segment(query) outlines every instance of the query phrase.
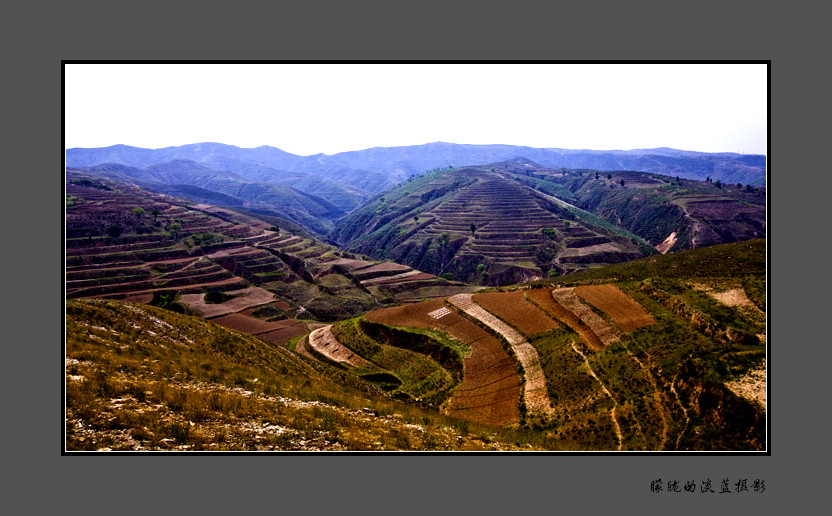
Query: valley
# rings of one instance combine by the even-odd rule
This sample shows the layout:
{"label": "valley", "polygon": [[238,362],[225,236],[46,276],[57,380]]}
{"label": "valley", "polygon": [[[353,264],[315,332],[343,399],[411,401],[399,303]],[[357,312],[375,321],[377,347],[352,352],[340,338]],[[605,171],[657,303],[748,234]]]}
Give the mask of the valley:
{"label": "valley", "polygon": [[[88,163],[75,156],[66,172],[65,202],[66,384],[66,447],[67,451],[224,450],[290,451],[763,451],[767,448],[766,187],[730,185],[635,171],[555,168],[522,158],[429,170],[384,182],[377,171],[352,187],[333,178],[309,181],[302,191],[298,185],[321,171],[265,148],[259,151],[274,161],[220,178],[216,166],[241,166],[243,155],[221,157],[216,147],[213,157],[169,155],[164,167],[147,153],[136,164]],[[283,176],[278,161],[295,175]]]}

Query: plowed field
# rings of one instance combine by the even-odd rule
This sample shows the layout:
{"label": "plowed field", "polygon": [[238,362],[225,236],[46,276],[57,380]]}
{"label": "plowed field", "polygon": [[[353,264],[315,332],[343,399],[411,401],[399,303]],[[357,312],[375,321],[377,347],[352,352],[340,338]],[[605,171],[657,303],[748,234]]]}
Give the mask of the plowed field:
{"label": "plowed field", "polygon": [[515,292],[498,292],[473,295],[473,300],[488,311],[512,325],[525,335],[530,337],[559,328],[558,324],[550,317],[527,301],[523,291]]}
{"label": "plowed field", "polygon": [[471,355],[463,360],[463,380],[448,403],[447,414],[462,419],[497,426],[519,421],[520,383],[514,361],[495,338],[454,311],[437,319],[427,315],[446,306],[442,298],[421,303],[370,312],[366,317],[370,321],[388,325],[438,329],[469,345],[472,349]]}
{"label": "plowed field", "polygon": [[619,339],[612,327],[602,318],[581,301],[575,293],[574,288],[563,288],[553,289],[552,294],[556,302],[574,314],[579,317],[579,326],[588,326],[592,333],[594,333],[602,343],[606,346]]}
{"label": "plowed field", "polygon": [[555,300],[551,289],[546,288],[542,289],[533,289],[526,292],[527,298],[531,301],[545,310],[545,311],[570,327],[573,331],[577,332],[590,349],[598,351],[603,349],[604,345],[595,333],[586,324],[581,324],[578,317]]}
{"label": "plowed field", "polygon": [[181,301],[200,311],[205,318],[215,317],[232,313],[239,312],[248,308],[268,303],[276,298],[274,294],[264,289],[257,287],[248,287],[250,288],[239,290],[226,292],[226,294],[234,297],[223,303],[215,304],[204,303],[204,293],[186,294],[181,295]]}
{"label": "plowed field", "polygon": [[598,308],[611,317],[617,326],[624,332],[629,332],[655,323],[655,319],[638,303],[615,286],[616,285],[600,285],[580,286],[576,287],[575,292],[586,301]]}
{"label": "plowed field", "polygon": [[242,313],[235,313],[211,319],[212,322],[228,328],[258,336],[264,340],[277,344],[281,344],[289,340],[293,337],[306,333],[307,329],[305,324],[299,321],[290,319],[271,322],[258,319],[253,316]]}

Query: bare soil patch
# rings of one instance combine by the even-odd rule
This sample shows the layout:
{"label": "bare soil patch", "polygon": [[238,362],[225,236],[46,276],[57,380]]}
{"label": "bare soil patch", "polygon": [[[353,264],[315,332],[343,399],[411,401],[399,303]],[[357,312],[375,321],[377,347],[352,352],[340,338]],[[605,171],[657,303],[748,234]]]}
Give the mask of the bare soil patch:
{"label": "bare soil patch", "polygon": [[212,322],[228,328],[258,336],[266,333],[296,325],[300,322],[293,319],[271,322],[258,319],[250,315],[242,313],[234,313],[211,319]]}
{"label": "bare soil patch", "polygon": [[354,367],[361,367],[369,364],[367,361],[342,345],[331,333],[331,326],[327,326],[314,330],[309,336],[308,342],[310,347],[331,360],[341,363],[345,363]]}
{"label": "bare soil patch", "polygon": [[755,306],[748,298],[744,290],[740,288],[732,289],[725,292],[708,292],[709,295],[718,301],[729,306],[744,307]]}
{"label": "bare soil patch", "polygon": [[664,241],[654,247],[662,254],[666,254],[676,243],[677,239],[677,232],[672,232]]}
{"label": "bare soil patch", "polygon": [[642,306],[614,285],[609,284],[605,285],[597,285],[579,286],[575,288],[575,292],[586,301],[609,315],[622,332],[630,332],[647,325],[655,324],[655,319]]}
{"label": "bare soil patch", "polygon": [[292,323],[281,329],[278,329],[257,335],[259,338],[275,344],[281,345],[299,335],[303,335],[308,331],[306,325],[299,321],[291,320],[293,321],[281,321],[283,322]]}
{"label": "bare soil patch", "polygon": [[514,292],[497,292],[474,295],[473,300],[482,307],[504,320],[516,328],[522,333],[530,337],[556,329],[560,327],[558,323],[526,300],[524,291]]}
{"label": "bare soil patch", "polygon": [[726,387],[736,394],[756,404],[765,410],[767,402],[767,381],[766,364],[764,360],[762,364],[759,368],[750,370],[743,376],[733,381],[724,383]]}

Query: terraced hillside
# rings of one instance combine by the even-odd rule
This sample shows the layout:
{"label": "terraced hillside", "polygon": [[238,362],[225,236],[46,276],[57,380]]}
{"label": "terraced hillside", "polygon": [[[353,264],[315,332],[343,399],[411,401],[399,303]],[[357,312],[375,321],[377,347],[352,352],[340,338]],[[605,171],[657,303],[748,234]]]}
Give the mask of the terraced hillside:
{"label": "terraced hillside", "polygon": [[[655,258],[593,271],[596,277],[606,271],[607,278],[601,282],[563,276],[559,285],[539,281],[521,290],[462,295],[371,312],[350,325],[350,333],[333,332],[333,343],[359,359],[373,361],[373,350],[383,345],[405,346],[407,332],[431,334],[439,347],[462,362],[462,377],[440,408],[447,415],[496,426],[518,426],[539,432],[543,439],[583,449],[614,450],[761,450],[766,448],[766,372],[765,267],[751,265],[765,252],[763,241],[709,247],[703,261],[724,261],[723,268],[705,270],[685,265],[704,250],[697,250],[661,257],[675,264],[676,276],[620,280],[616,274],[628,267],[635,271]],[[364,367],[344,362],[345,369],[360,377]],[[386,369],[390,377],[401,378],[397,371]]]}
{"label": "terraced hillside", "polygon": [[522,175],[521,182],[542,192],[557,196],[643,238],[663,253],[765,237],[766,233],[766,208],[767,198],[765,186],[753,186],[740,183],[723,184],[720,180],[697,181],[632,171],[557,170],[541,168],[535,169],[518,170]]}
{"label": "terraced hillside", "polygon": [[[264,180],[255,180],[236,173],[212,169],[190,160],[175,160],[142,168],[110,163],[69,170],[91,177],[133,183],[149,190],[218,206],[255,210],[287,219],[308,231],[322,236],[333,228],[333,221],[343,216],[347,211],[339,205],[352,209],[367,198],[366,194],[350,191],[326,181],[308,181],[316,186],[307,185],[309,191],[302,191],[286,183],[292,179],[292,174],[283,175],[278,172],[251,174]],[[329,195],[337,204],[311,193],[311,190]]]}
{"label": "terraced hillside", "polygon": [[[290,324],[288,321],[331,321],[353,316],[370,309],[397,303],[417,294],[417,299],[470,290],[403,265],[365,260],[312,239],[284,220],[271,217],[266,221],[229,209],[159,195],[132,185],[69,171],[66,186],[66,298],[95,297],[122,298],[212,317],[237,329],[255,328],[275,342],[283,342],[308,330],[306,324]],[[254,320],[243,325],[240,317]]]}
{"label": "terraced hillside", "polygon": [[490,285],[505,285],[542,277],[546,275],[635,259],[655,251],[643,240],[555,197],[523,184],[515,170],[516,162],[509,162],[485,167],[471,167],[437,172],[413,179],[402,186],[374,199],[369,205],[353,214],[340,224],[333,236],[349,250],[380,258],[387,258],[435,274],[441,274],[457,280]]}

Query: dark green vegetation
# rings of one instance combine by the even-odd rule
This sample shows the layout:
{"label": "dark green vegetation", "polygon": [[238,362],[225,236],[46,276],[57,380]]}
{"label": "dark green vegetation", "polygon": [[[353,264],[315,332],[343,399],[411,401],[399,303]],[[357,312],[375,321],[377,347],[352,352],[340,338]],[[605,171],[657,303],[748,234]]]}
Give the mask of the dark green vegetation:
{"label": "dark green vegetation", "polygon": [[374,324],[360,318],[353,318],[332,326],[332,332],[339,342],[371,363],[368,367],[354,369],[354,373],[393,392],[400,398],[437,408],[445,401],[461,378],[462,372],[462,361],[454,350],[423,334],[396,329]]}
{"label": "dark green vegetation", "polygon": [[445,417],[434,411],[393,399],[370,382],[249,336],[213,325],[206,321],[157,308],[111,300],[68,300],[66,314],[66,450],[516,450],[538,445],[534,433],[518,429],[494,429]]}

